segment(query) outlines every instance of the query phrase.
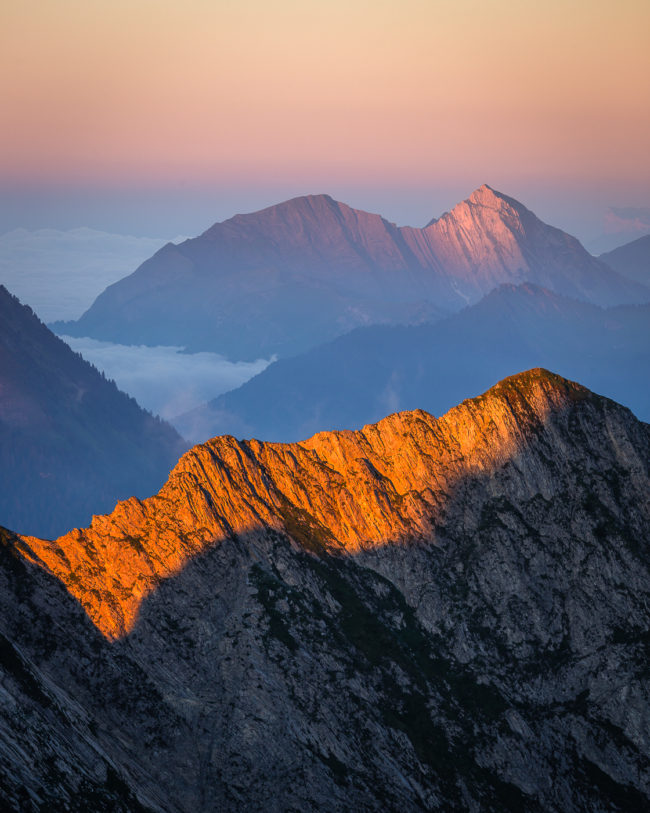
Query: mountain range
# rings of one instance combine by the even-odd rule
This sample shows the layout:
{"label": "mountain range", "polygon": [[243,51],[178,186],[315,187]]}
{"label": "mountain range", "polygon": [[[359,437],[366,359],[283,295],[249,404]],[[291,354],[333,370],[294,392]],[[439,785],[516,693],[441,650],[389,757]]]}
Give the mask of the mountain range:
{"label": "mountain range", "polygon": [[213,350],[235,359],[281,357],[250,382],[176,421],[186,436],[212,439],[189,450],[174,429],[147,413],[53,334],[0,285],[0,524],[0,573],[0,808],[21,811],[340,811],[344,810],[621,811],[650,809],[650,695],[647,678],[650,593],[650,426],[637,419],[649,417],[650,294],[642,240],[596,260],[572,237],[543,223],[516,200],[485,186],[423,229],[404,228],[321,195],[299,198],[215,225],[197,238],[165,247],[129,276],[109,287],[77,322],[56,323],[56,330],[100,339]]}
{"label": "mountain range", "polygon": [[499,286],[477,303],[441,321],[415,326],[378,326],[360,328],[295,357],[278,360],[246,383],[173,421],[183,436],[195,442],[225,433],[274,441],[297,441],[323,429],[355,429],[398,410],[422,408],[440,415],[461,400],[475,395],[513,371],[538,366],[549,367],[631,407],[642,420],[650,420],[650,304],[604,308],[558,295],[530,284]]}
{"label": "mountain range", "polygon": [[356,432],[326,432],[290,446],[218,437],[185,453],[157,497],[120,503],[113,513],[52,541],[0,532],[0,800],[11,809],[194,811],[378,810],[583,811],[645,810],[650,804],[648,689],[650,429],[622,406],[539,368],[510,378],[437,419],[422,410],[399,413]]}
{"label": "mountain range", "polygon": [[498,284],[529,282],[565,295],[604,305],[650,301],[650,288],[624,277],[590,255],[575,238],[542,222],[521,203],[484,185],[464,201],[423,228],[398,227],[378,215],[356,210],[325,195],[300,197],[252,214],[238,215],[179,245],[167,244],[129,276],[108,287],[78,321],[54,323],[56,332],[129,344],[185,346],[189,351],[212,350],[235,360],[289,356],[308,349],[358,326],[379,323],[417,323],[431,320],[475,302]]}
{"label": "mountain range", "polygon": [[7,526],[50,537],[59,535],[73,526],[87,524],[93,513],[102,513],[112,508],[118,500],[133,495],[148,496],[158,489],[187,445],[172,427],[146,412],[58,338],[25,306],[0,285],[0,521]]}

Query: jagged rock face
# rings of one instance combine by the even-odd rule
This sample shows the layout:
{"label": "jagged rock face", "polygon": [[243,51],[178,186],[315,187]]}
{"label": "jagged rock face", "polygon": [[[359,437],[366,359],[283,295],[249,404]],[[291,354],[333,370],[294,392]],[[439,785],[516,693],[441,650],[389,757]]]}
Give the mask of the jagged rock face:
{"label": "jagged rock face", "polygon": [[118,500],[134,494],[145,497],[157,491],[187,445],[170,425],[149,414],[42,324],[33,312],[0,286],[0,524],[27,532],[47,536],[58,536],[73,526],[89,522],[92,514],[110,510]]}
{"label": "jagged rock face", "polygon": [[[220,436],[185,453],[157,496],[142,502],[134,498],[119,504],[111,515],[94,517],[89,529],[77,529],[55,541],[27,539],[35,558],[68,584],[70,591],[84,605],[103,633],[113,638],[131,630],[141,600],[159,580],[178,571],[188,559],[220,539],[269,527],[286,532],[304,542],[354,554],[369,547],[431,539],[433,525],[440,522],[449,498],[468,477],[494,472],[526,445],[529,434],[573,399],[588,398],[588,390],[539,374],[505,382],[482,401],[467,401],[438,420],[423,411],[396,414],[356,432],[321,433],[300,444],[269,444]],[[548,485],[532,482],[538,492],[551,497]],[[122,611],[115,615],[117,602]]]}
{"label": "jagged rock face", "polygon": [[423,229],[399,228],[377,215],[355,210],[324,195],[300,197],[252,214],[236,216],[177,246],[168,244],[130,276],[107,288],[78,322],[58,323],[56,328],[71,334],[131,343],[182,345],[194,350],[215,350],[234,359],[292,355],[360,325],[380,323],[416,323],[436,318],[471,303],[500,283],[533,282],[563,294],[602,304],[649,301],[649,288],[622,277],[587,253],[576,239],[543,223],[518,202],[484,185],[465,201]]}
{"label": "jagged rock face", "polygon": [[[650,431],[626,410],[540,369],[506,380],[482,397],[462,404],[438,420],[423,412],[397,414],[359,432],[323,433],[301,444],[277,445],[218,438],[185,454],[158,497],[120,504],[113,514],[51,543],[5,535],[0,568],[0,603],[4,648],[0,727],[4,798],[12,803],[22,793],[48,801],[95,795],[106,808],[171,810],[417,810],[593,810],[644,809],[650,801],[650,717],[647,681],[649,474]],[[51,753],[34,768],[29,754]]]}
{"label": "jagged rock face", "polygon": [[503,283],[531,282],[561,294],[603,305],[632,301],[620,297],[626,287],[622,278],[618,278],[619,289],[606,268],[591,257],[574,237],[541,221],[521,203],[484,185],[451,211],[421,230],[403,229],[407,241],[421,257],[429,259],[468,302],[474,302],[481,295]]}

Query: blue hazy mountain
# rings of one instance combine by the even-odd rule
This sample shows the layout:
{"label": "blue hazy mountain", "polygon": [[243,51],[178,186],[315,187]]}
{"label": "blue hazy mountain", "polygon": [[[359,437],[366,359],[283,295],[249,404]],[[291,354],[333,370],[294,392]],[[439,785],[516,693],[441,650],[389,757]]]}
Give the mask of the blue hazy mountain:
{"label": "blue hazy mountain", "polygon": [[475,305],[439,322],[417,326],[376,326],[357,330],[301,355],[277,361],[241,387],[223,395],[204,406],[182,416],[174,423],[186,437],[196,441],[223,433],[291,442],[325,429],[356,428],[397,410],[421,408],[440,415],[454,404],[483,391],[492,381],[535,366],[548,367],[632,408],[639,418],[650,421],[650,305],[603,308],[555,294],[530,284],[500,286]]}
{"label": "blue hazy mountain", "polygon": [[606,253],[600,255],[599,259],[617,272],[635,281],[646,285],[650,284],[650,233]]}
{"label": "blue hazy mountain", "polygon": [[157,490],[166,478],[170,469],[187,446],[172,427],[145,411],[53,333],[24,305],[0,285],[0,524],[47,537],[57,536],[72,527],[88,524],[92,515],[112,509],[117,501],[133,495],[145,497]]}

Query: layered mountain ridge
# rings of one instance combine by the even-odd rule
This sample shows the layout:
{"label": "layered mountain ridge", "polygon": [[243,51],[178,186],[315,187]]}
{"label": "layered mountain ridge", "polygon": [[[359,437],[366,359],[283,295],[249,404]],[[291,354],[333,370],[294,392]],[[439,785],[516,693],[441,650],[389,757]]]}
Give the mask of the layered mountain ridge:
{"label": "layered mountain ridge", "polygon": [[180,345],[192,350],[214,350],[232,358],[247,359],[294,354],[360,325],[379,323],[415,323],[436,318],[477,300],[497,284],[527,281],[600,304],[649,301],[650,289],[620,275],[588,254],[575,238],[545,224],[520,203],[483,185],[463,203],[422,229],[396,226],[377,215],[356,210],[325,195],[303,196],[251,214],[238,215],[179,245],[168,244],[129,276],[106,289],[78,322],[56,323],[57,331],[128,343]]}
{"label": "layered mountain ridge", "polygon": [[472,397],[513,371],[542,365],[632,408],[641,420],[650,420],[650,396],[646,382],[650,361],[650,305],[622,306],[604,309],[527,283],[501,285],[475,304],[439,322],[414,326],[376,326],[360,328],[303,354],[277,361],[243,385],[174,420],[182,435],[196,442],[217,434],[227,433],[276,441],[293,441],[325,429],[352,429],[380,419],[386,412],[422,408],[440,415],[465,398]]}
{"label": "layered mountain ridge", "polygon": [[356,432],[326,432],[294,445],[216,438],[185,453],[158,496],[133,501],[52,542],[2,532],[0,548],[0,798],[9,808],[185,811],[380,810],[642,810],[650,803],[650,726],[647,672],[650,589],[650,428],[619,405],[542,369],[516,375],[437,419],[422,411],[396,414]]}

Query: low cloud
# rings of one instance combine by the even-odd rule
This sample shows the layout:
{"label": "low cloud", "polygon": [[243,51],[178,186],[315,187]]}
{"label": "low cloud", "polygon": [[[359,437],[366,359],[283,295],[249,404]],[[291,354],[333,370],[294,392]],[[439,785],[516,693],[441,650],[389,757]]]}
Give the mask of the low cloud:
{"label": "low cloud", "polygon": [[[47,229],[36,230],[16,229],[0,236],[0,282],[24,303],[30,306],[43,321],[77,319],[107,286],[128,275],[166,243],[166,239],[113,234],[86,228],[78,228],[66,231]],[[174,238],[175,243],[184,238]]]}
{"label": "low cloud", "polygon": [[182,352],[182,348],[161,346],[156,347],[120,345],[84,337],[61,336],[71,347],[117,383],[118,387],[136,399],[141,406],[169,420],[223,393],[236,388],[266,368],[271,361],[262,359],[252,362],[230,362],[218,354],[206,352],[187,354]]}
{"label": "low cloud", "polygon": [[610,233],[627,232],[634,232],[645,233],[650,232],[650,207],[612,207],[605,213],[605,223],[606,231]]}

